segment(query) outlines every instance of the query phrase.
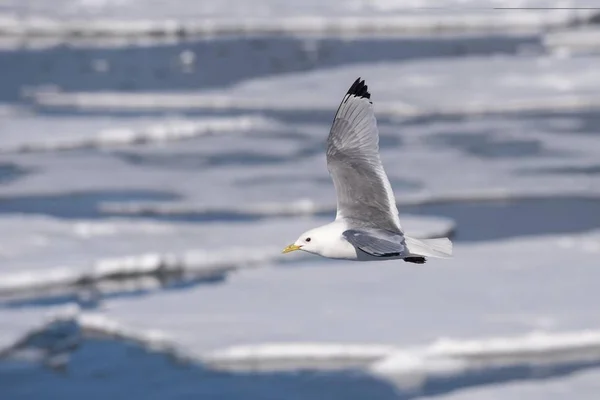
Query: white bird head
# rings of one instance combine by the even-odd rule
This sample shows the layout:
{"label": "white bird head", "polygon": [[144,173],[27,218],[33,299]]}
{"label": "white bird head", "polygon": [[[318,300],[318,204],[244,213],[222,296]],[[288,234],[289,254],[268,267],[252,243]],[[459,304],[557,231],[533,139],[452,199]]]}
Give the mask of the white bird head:
{"label": "white bird head", "polygon": [[286,247],[282,252],[284,253],[288,253],[293,251],[300,250],[315,254],[319,254],[319,250],[323,245],[323,240],[324,236],[321,228],[316,228],[307,231],[302,234],[294,243]]}
{"label": "white bird head", "polygon": [[293,251],[300,250],[319,255],[326,256],[340,246],[340,242],[347,243],[340,238],[345,227],[335,222],[330,224],[311,229],[305,232],[292,244],[286,247],[283,251],[283,253],[288,253]]}

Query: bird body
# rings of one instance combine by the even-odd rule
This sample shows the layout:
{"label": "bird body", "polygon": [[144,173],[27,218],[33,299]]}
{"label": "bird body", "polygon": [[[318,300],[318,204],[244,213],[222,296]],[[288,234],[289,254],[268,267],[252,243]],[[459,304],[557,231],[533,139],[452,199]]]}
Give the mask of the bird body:
{"label": "bird body", "polygon": [[379,156],[379,137],[372,105],[367,85],[359,77],[345,95],[337,111],[328,137],[326,153],[328,169],[336,189],[337,201],[337,211],[335,221],[320,227],[312,229],[302,234],[295,243],[285,248],[284,253],[300,250],[330,258],[363,261],[402,259],[407,262],[424,263],[427,257],[449,258],[452,253],[452,244],[448,238],[432,239],[415,239],[405,235],[400,224],[393,192]]}

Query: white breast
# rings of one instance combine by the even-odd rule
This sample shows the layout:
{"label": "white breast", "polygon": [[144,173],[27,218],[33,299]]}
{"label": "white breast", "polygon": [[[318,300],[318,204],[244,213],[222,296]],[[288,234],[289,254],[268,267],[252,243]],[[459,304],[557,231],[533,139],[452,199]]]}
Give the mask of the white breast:
{"label": "white breast", "polygon": [[332,243],[323,250],[321,255],[325,257],[339,259],[357,260],[358,256],[356,248],[347,241],[341,237],[340,237],[338,241],[334,243]]}
{"label": "white breast", "polygon": [[348,229],[344,220],[336,220],[336,221],[318,228],[318,237],[320,244],[317,254],[329,258],[340,259],[357,260],[358,256],[356,248],[347,241],[341,234]]}

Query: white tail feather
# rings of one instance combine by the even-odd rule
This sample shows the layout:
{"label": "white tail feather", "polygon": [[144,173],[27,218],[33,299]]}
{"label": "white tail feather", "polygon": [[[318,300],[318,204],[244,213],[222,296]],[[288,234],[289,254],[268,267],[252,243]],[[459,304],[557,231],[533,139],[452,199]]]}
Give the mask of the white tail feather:
{"label": "white tail feather", "polygon": [[411,256],[420,256],[442,258],[451,258],[452,256],[453,246],[451,241],[447,238],[425,239],[416,239],[405,236],[407,248]]}

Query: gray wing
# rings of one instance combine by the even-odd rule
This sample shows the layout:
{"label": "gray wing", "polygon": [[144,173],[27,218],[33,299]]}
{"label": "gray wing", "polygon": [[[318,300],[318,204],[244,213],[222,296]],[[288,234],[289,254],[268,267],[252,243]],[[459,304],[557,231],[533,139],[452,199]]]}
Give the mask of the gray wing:
{"label": "gray wing", "polygon": [[369,228],[363,228],[361,229],[353,229],[347,230],[342,234],[345,239],[355,247],[371,255],[378,257],[390,257],[407,255],[404,237],[402,234],[387,231],[379,229]]}
{"label": "gray wing", "polygon": [[392,189],[382,165],[379,153],[379,138],[376,122],[368,88],[359,77],[350,88],[339,107],[333,122],[327,143],[327,165],[335,186],[337,197],[337,212],[336,219],[344,219],[355,220],[355,224],[380,228],[395,232],[402,232]]}

